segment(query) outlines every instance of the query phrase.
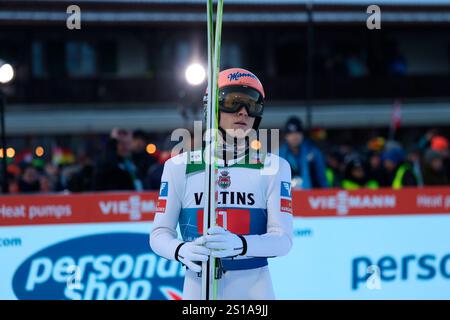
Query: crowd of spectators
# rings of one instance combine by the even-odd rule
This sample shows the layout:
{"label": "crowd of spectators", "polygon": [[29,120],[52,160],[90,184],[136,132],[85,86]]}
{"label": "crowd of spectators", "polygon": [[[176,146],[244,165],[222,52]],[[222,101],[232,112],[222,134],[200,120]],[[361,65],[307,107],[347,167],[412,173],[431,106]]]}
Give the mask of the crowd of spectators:
{"label": "crowd of spectators", "polygon": [[[292,116],[287,122],[284,129],[284,137],[278,153],[290,163],[292,174],[292,187],[304,189],[323,188],[340,188],[349,189],[390,187],[396,189],[409,186],[433,186],[450,184],[449,144],[447,138],[433,129],[427,131],[415,145],[406,149],[401,143],[381,137],[375,137],[362,146],[355,146],[351,144],[318,147],[315,141],[304,129],[301,119]],[[30,193],[112,191],[134,190],[138,191],[159,189],[164,163],[171,156],[171,150],[149,150],[149,139],[147,133],[141,130],[131,131],[117,128],[112,130],[108,140],[101,153],[76,155],[70,150],[59,148],[48,162],[32,156],[18,157],[9,163],[7,171],[8,181],[8,190],[9,194]]]}
{"label": "crowd of spectators", "polygon": [[97,154],[90,154],[86,153],[76,156],[71,150],[60,148],[53,152],[50,161],[46,162],[28,152],[27,156],[20,156],[7,166],[8,186],[9,194],[20,193],[84,192],[99,191],[118,191],[133,190],[138,191],[158,189],[163,166],[171,152],[148,152],[148,134],[141,130],[131,131],[115,127],[111,132],[109,138],[104,145],[101,152]]}
{"label": "crowd of spectators", "polygon": [[319,149],[305,133],[300,118],[293,117],[288,120],[285,129],[285,142],[280,149],[280,156],[286,159],[291,165],[292,179],[292,187],[304,189],[319,188],[337,188],[350,189],[390,187],[396,189],[414,186],[431,186],[448,185],[450,181],[450,163],[448,139],[433,129],[429,130],[415,145],[406,150],[399,142],[379,137],[371,138],[364,147],[351,146],[347,144],[339,146],[333,146],[323,151]]}

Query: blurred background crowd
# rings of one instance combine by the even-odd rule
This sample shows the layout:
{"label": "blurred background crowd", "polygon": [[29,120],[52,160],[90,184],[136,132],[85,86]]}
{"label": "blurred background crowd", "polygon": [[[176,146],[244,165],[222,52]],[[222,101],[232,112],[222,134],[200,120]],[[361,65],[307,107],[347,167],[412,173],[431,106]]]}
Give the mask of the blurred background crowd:
{"label": "blurred background crowd", "polygon": [[[405,145],[398,141],[381,136],[374,136],[360,145],[348,143],[335,144],[327,142],[325,129],[318,129],[306,132],[302,120],[294,116],[288,119],[282,131],[283,136],[278,153],[290,163],[292,172],[292,188],[310,189],[315,188],[338,188],[349,189],[390,187],[395,189],[414,186],[441,186],[450,184],[450,163],[448,138],[444,136],[436,129],[428,129],[414,144]],[[142,191],[147,190],[158,190],[165,161],[170,158],[172,150],[164,147],[159,148],[149,140],[149,136],[145,131],[114,128],[95,153],[87,152],[78,153],[68,148],[55,147],[45,157],[43,147],[23,150],[13,157],[8,159],[8,184],[10,193],[34,193],[77,192],[126,190]]]}
{"label": "blurred background crowd", "polygon": [[[68,0],[32,1],[2,0],[0,4],[0,103],[0,119],[5,121],[4,148],[0,148],[0,159],[6,160],[6,171],[0,166],[2,192],[18,193],[83,192],[105,190],[158,190],[163,166],[173,146],[168,136],[176,128],[192,129],[192,122],[203,118],[202,100],[206,86],[204,68],[207,64],[206,27],[204,1],[141,0],[93,0],[80,2],[81,29],[68,29]],[[226,7],[221,50],[221,68],[240,67],[250,70],[263,82],[267,97],[261,128],[281,129],[279,154],[290,162],[294,188],[368,188],[449,185],[450,89],[450,4],[446,1],[384,1],[381,5],[381,29],[367,28],[367,1],[349,0],[324,1],[320,0],[260,1],[237,0]]]}

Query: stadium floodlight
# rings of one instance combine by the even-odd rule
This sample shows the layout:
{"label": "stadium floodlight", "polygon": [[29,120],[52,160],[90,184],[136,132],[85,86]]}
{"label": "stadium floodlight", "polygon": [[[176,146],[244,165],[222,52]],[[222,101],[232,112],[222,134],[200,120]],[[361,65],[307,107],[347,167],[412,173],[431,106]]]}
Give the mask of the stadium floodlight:
{"label": "stadium floodlight", "polygon": [[197,63],[195,63],[190,65],[186,68],[185,75],[187,82],[191,85],[198,85],[202,83],[205,79],[206,75],[206,72],[203,66]]}
{"label": "stadium floodlight", "polygon": [[10,64],[3,62],[5,61],[0,60],[0,83],[4,84],[10,82],[14,77],[14,69]]}

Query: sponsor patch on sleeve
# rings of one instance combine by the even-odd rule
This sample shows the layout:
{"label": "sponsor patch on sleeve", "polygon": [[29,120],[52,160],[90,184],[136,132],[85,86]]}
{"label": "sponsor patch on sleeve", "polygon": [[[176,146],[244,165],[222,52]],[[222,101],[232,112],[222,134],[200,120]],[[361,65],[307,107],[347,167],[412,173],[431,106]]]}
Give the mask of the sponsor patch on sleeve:
{"label": "sponsor patch on sleeve", "polygon": [[288,213],[292,214],[292,208],[291,187],[291,183],[289,182],[281,181],[280,198],[280,212]]}
{"label": "sponsor patch on sleeve", "polygon": [[281,187],[280,196],[282,197],[291,198],[291,183],[289,182],[281,181]]}
{"label": "sponsor patch on sleeve", "polygon": [[168,189],[169,187],[168,182],[162,180],[160,188],[159,195],[156,207],[156,213],[164,213],[166,208],[166,202],[168,194]]}
{"label": "sponsor patch on sleeve", "polygon": [[167,197],[168,195],[168,191],[169,185],[168,187],[168,182],[164,181],[162,181],[160,186],[159,197]]}
{"label": "sponsor patch on sleeve", "polygon": [[158,199],[157,203],[156,212],[157,213],[164,213],[166,208],[166,200],[164,199]]}
{"label": "sponsor patch on sleeve", "polygon": [[289,199],[281,199],[280,202],[280,211],[285,213],[289,213],[292,214],[292,201]]}

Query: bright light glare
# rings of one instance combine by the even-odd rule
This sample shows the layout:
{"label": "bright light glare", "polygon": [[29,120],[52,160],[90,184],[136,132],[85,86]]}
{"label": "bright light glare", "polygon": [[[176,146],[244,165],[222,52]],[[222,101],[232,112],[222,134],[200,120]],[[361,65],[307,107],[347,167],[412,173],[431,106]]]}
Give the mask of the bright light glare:
{"label": "bright light glare", "polygon": [[186,70],[185,75],[187,82],[192,85],[197,85],[201,84],[204,80],[206,76],[206,73],[204,67],[199,64],[191,64]]}
{"label": "bright light glare", "polygon": [[37,148],[36,146],[35,153],[37,157],[42,157],[44,154],[44,148],[42,146],[38,146]]}
{"label": "bright light glare", "polygon": [[259,150],[261,147],[261,142],[257,140],[253,140],[251,143],[251,148],[256,149],[254,150]]}
{"label": "bright light glare", "polygon": [[154,154],[156,152],[156,148],[157,149],[155,144],[149,144],[146,146],[146,150],[148,154]]}
{"label": "bright light glare", "polygon": [[3,64],[0,68],[0,83],[6,83],[12,80],[14,76],[14,71],[13,67],[9,64]]}
{"label": "bright light glare", "polygon": [[15,156],[15,152],[14,148],[10,148],[12,147],[8,148],[7,147],[6,154],[8,158],[13,158]]}

